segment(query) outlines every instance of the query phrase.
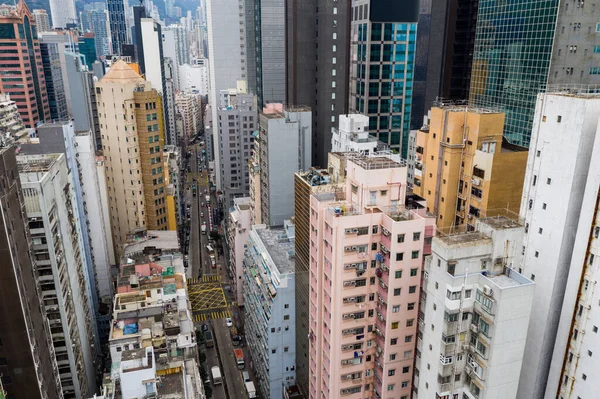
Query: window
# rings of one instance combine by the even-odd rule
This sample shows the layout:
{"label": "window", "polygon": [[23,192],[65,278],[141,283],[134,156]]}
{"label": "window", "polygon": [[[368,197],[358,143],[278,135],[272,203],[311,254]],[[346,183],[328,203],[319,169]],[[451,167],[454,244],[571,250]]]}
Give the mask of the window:
{"label": "window", "polygon": [[402,277],[402,270],[396,270],[395,273],[395,278],[398,279]]}
{"label": "window", "polygon": [[547,178],[547,185],[550,185],[552,180],[551,178]]}
{"label": "window", "polygon": [[396,253],[396,261],[402,261],[403,259],[403,254],[405,253]]}
{"label": "window", "polygon": [[390,369],[392,370],[388,370],[388,376],[394,376],[395,374],[395,369]]}
{"label": "window", "polygon": [[275,354],[276,353],[276,349],[272,349],[272,354]]}
{"label": "window", "polygon": [[392,338],[390,341],[390,345],[397,345],[397,343],[398,339],[396,338]]}
{"label": "window", "polygon": [[387,389],[387,391],[393,391],[394,389],[394,384],[388,384]]}
{"label": "window", "polygon": [[415,293],[416,291],[416,286],[409,286],[409,294]]}
{"label": "window", "polygon": [[394,291],[394,296],[399,296],[401,293],[401,288],[395,288]]}
{"label": "window", "polygon": [[284,317],[284,320],[289,320],[290,318],[290,316],[288,315],[284,315],[283,319]]}
{"label": "window", "polygon": [[410,372],[410,366],[404,366],[402,369],[402,373],[404,373],[405,374]]}
{"label": "window", "polygon": [[405,234],[399,234],[397,237],[397,243],[403,243],[405,238]]}
{"label": "window", "polygon": [[415,306],[415,305],[414,301],[413,303],[408,303],[407,308],[407,310],[414,310]]}
{"label": "window", "polygon": [[398,313],[400,309],[400,305],[394,305],[392,309],[392,313]]}
{"label": "window", "polygon": [[410,327],[414,325],[414,319],[408,319],[406,322],[406,327]]}
{"label": "window", "polygon": [[399,322],[392,322],[391,327],[391,329],[398,329],[399,325]]}
{"label": "window", "polygon": [[421,236],[421,232],[414,232],[413,235],[413,241],[419,241]]}
{"label": "window", "polygon": [[415,250],[417,251],[412,251],[412,253],[411,258],[414,259],[418,259],[419,257],[419,250]]}
{"label": "window", "polygon": [[410,272],[410,276],[412,277],[417,276],[418,272],[418,268],[411,268]]}
{"label": "window", "polygon": [[396,353],[392,354],[389,356],[389,360],[392,361],[396,360],[396,354],[394,354]]}

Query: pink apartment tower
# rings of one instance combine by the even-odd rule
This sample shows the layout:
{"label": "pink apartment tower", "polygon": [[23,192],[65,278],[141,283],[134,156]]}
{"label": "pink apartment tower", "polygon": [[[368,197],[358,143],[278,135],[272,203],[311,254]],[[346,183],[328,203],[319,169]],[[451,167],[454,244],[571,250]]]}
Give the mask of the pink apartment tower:
{"label": "pink apartment tower", "polygon": [[310,398],[381,398],[408,399],[411,394],[416,346],[419,299],[424,255],[430,254],[435,222],[419,204],[406,204],[407,184],[407,164],[399,156],[385,153],[369,155],[348,152],[346,156],[346,183],[343,190],[312,194],[310,204],[310,307],[309,330]]}

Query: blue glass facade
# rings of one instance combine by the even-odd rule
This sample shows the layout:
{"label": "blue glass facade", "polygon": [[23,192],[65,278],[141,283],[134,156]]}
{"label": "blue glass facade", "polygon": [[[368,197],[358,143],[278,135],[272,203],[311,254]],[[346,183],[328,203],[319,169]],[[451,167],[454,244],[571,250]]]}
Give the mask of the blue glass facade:
{"label": "blue glass facade", "polygon": [[417,23],[389,23],[364,21],[366,22],[353,24],[353,40],[351,44],[351,98],[349,106],[351,111],[369,116],[369,132],[380,141],[406,156],[411,117],[417,29]]}
{"label": "blue glass facade", "polygon": [[472,105],[501,110],[506,114],[505,125],[505,137],[511,142],[528,147],[530,138],[537,94],[545,89],[548,79],[557,14],[558,0],[481,0],[479,4],[469,99]]}

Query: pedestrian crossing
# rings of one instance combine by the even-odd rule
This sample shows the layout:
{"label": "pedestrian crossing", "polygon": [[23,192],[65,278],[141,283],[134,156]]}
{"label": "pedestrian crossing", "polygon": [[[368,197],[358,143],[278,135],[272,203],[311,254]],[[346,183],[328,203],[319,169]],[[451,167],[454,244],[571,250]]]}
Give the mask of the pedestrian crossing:
{"label": "pedestrian crossing", "polygon": [[231,317],[231,313],[228,309],[224,311],[218,311],[199,314],[194,315],[194,321],[197,322],[201,322],[206,321],[210,319],[216,319],[229,318]]}
{"label": "pedestrian crossing", "polygon": [[205,275],[205,276],[189,278],[187,280],[187,285],[194,284],[212,282],[221,282],[222,280],[222,276],[218,275]]}

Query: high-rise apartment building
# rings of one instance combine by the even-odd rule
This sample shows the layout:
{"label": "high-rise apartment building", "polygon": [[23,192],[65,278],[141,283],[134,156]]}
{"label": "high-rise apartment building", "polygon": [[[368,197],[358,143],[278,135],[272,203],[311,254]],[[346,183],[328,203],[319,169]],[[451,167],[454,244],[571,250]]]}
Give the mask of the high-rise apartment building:
{"label": "high-rise apartment building", "polygon": [[[215,167],[220,169],[221,156],[217,146],[219,142],[218,107],[221,90],[226,90],[236,87],[239,80],[246,80],[246,64],[244,52],[245,46],[245,24],[244,15],[245,11],[244,0],[206,0],[208,42],[210,87],[209,100],[211,107],[212,135],[215,148],[214,155]],[[216,173],[216,186],[220,189],[222,188],[221,175]]]}
{"label": "high-rise apartment building", "polygon": [[238,306],[244,306],[243,285],[243,262],[249,235],[252,228],[250,222],[251,216],[250,197],[236,198],[233,201],[233,207],[229,214],[229,219],[227,225],[228,228],[226,237],[229,254],[229,266],[228,273]]}
{"label": "high-rise apartment building", "polygon": [[165,144],[161,98],[157,91],[128,65],[122,60],[118,60],[99,82],[95,84],[102,139],[103,153],[105,160],[112,234],[116,253],[119,254],[128,235],[144,229],[166,230],[169,224],[167,212],[163,155],[162,150]]}
{"label": "high-rise apartment building", "polygon": [[598,265],[600,257],[600,197],[599,193],[600,183],[600,135],[596,134],[594,145],[579,218],[563,306],[555,346],[546,395],[564,399],[571,397],[593,397],[600,388],[597,381],[593,378],[588,379],[587,375],[593,375],[597,363],[595,357],[599,350],[597,337],[600,324],[597,305],[600,300],[598,291],[594,289],[595,282],[598,281]]}
{"label": "high-rise apartment building", "polygon": [[246,20],[246,38],[245,47],[247,51],[248,82],[249,90],[257,95],[258,103],[260,108],[269,103],[286,103],[286,8],[285,1],[279,0],[245,0]]}
{"label": "high-rise apartment building", "polygon": [[520,258],[520,244],[525,228],[518,220],[518,214],[507,213],[499,216],[479,219],[473,231],[450,234],[439,233],[432,240],[432,254],[426,257],[418,323],[417,355],[415,367],[419,370],[415,380],[414,397],[425,398],[517,398],[517,391],[535,286],[533,282],[512,269]]}
{"label": "high-rise apartment building", "polygon": [[343,190],[343,179],[345,167],[345,154],[329,153],[330,160],[335,158],[340,160],[342,172],[340,177],[333,167],[326,169],[318,169],[312,168],[307,171],[300,171],[294,175],[294,211],[295,233],[295,290],[296,308],[295,312],[296,318],[295,322],[296,334],[296,384],[303,394],[308,398],[309,362],[309,324],[310,302],[310,251],[311,217],[310,206],[311,196],[315,193],[322,191],[332,192],[337,188],[340,194]]}
{"label": "high-rise apartment building", "polygon": [[58,399],[63,397],[57,361],[63,354],[54,355],[51,340],[51,328],[45,312],[46,303],[42,309],[42,296],[38,278],[35,274],[35,268],[45,269],[48,261],[43,254],[37,253],[36,248],[40,248],[41,241],[33,242],[30,236],[14,147],[3,143],[0,153],[0,182],[2,186],[0,193],[0,280],[4,298],[0,303],[0,315],[4,323],[0,336],[0,357],[3,358],[2,379],[6,395],[22,395],[28,398],[41,399]]}
{"label": "high-rise apartment building", "polygon": [[422,269],[424,256],[430,253],[435,220],[427,215],[425,209],[405,206],[407,171],[406,163],[398,156],[387,153],[372,155],[348,153],[346,167],[347,175],[343,192],[326,191],[313,194],[310,201],[310,307],[309,330],[310,398],[364,397],[364,392],[373,391],[376,397],[408,397],[412,390],[417,334],[417,321]]}
{"label": "high-rise apartment building", "polygon": [[413,192],[426,200],[427,210],[436,216],[438,229],[465,226],[470,230],[474,229],[477,218],[495,215],[507,209],[518,214],[520,208],[522,188],[528,153],[526,148],[511,144],[503,137],[504,114],[479,108],[471,108],[459,105],[438,103],[430,112],[430,124],[417,132],[415,153],[411,155],[416,159],[413,180]]}
{"label": "high-rise apartment building", "polygon": [[255,137],[253,133],[258,129],[258,113],[255,94],[247,93],[242,85],[238,89],[222,90],[220,94],[220,102],[217,114],[219,119],[218,126],[219,141],[215,148],[219,151],[221,161],[217,171],[220,176],[226,208],[232,207],[234,198],[248,197],[250,187],[248,167],[249,160],[252,153]]}
{"label": "high-rise apartment building", "polygon": [[278,398],[283,397],[284,388],[295,384],[296,333],[294,325],[295,316],[294,235],[294,225],[287,220],[283,228],[268,228],[263,225],[253,226],[249,236],[243,272],[244,312],[246,323],[246,335],[254,369],[257,375],[261,397],[270,398]]}
{"label": "high-rise apartment building", "polygon": [[[582,307],[590,299],[593,289],[578,297],[579,288],[591,277],[590,271],[585,274],[573,275],[587,262],[593,265],[595,261],[588,245],[594,242],[593,229],[597,204],[597,176],[598,148],[598,115],[600,111],[600,96],[581,91],[577,94],[565,91],[538,95],[521,205],[521,216],[524,220],[526,232],[521,249],[523,256],[519,272],[536,282],[536,286],[519,387],[518,397],[537,399],[549,397],[572,397],[567,388],[586,389],[581,374],[574,376],[577,365],[569,364],[570,353],[581,353],[579,374],[588,372],[588,354],[580,351],[587,348],[575,346],[582,342],[576,337],[566,338],[573,327],[582,333],[595,324],[594,312]],[[584,323],[583,310],[589,315],[589,324]],[[558,381],[564,371],[568,380]]]}
{"label": "high-rise apartment building", "polygon": [[392,4],[386,0],[353,0],[352,5],[352,40],[350,54],[349,99],[349,111],[363,114],[369,116],[369,133],[394,150],[399,151],[406,158],[408,147],[408,138],[410,129],[417,32],[418,9],[419,1],[414,1]]}
{"label": "high-rise apartment building", "polygon": [[122,55],[123,44],[128,44],[128,39],[126,17],[126,10],[128,7],[128,0],[107,0],[107,5],[109,21],[109,25],[112,45],[112,52],[117,55]]}
{"label": "high-rise apartment building", "polygon": [[50,22],[49,17],[46,10],[44,9],[34,9],[32,12],[33,15],[36,23],[37,32],[46,32],[51,30]]}
{"label": "high-rise apartment building", "polygon": [[286,5],[286,55],[287,105],[309,106],[312,111],[312,165],[324,167],[327,163],[331,142],[331,129],[337,126],[338,115],[348,113],[348,64],[350,37],[350,23],[351,11],[350,2],[333,0],[306,0],[304,1],[288,1]]}
{"label": "high-rise apartment building", "polygon": [[0,142],[4,146],[14,141],[20,141],[26,139],[28,133],[28,129],[26,129],[19,114],[17,106],[15,102],[11,100],[9,95],[5,94],[0,94],[0,135],[1,139]]}
{"label": "high-rise apartment building", "polygon": [[78,221],[78,208],[74,190],[69,178],[66,156],[62,154],[50,154],[46,155],[29,155],[17,157],[26,211],[33,244],[33,254],[38,259],[35,274],[41,290],[41,297],[51,332],[53,351],[56,357],[62,390],[65,398],[75,398],[88,397],[96,391],[96,364],[99,347],[94,335],[96,322],[92,299],[90,295],[90,280],[86,279],[87,265],[85,250],[81,244],[81,231]]}
{"label": "high-rise apartment building", "polygon": [[199,95],[191,92],[178,92],[175,97],[176,112],[180,114],[183,120],[183,129],[180,133],[185,140],[192,139],[199,132],[201,127],[200,122],[200,118],[201,114],[200,109],[200,100]]}
{"label": "high-rise apartment building", "polygon": [[254,140],[254,150],[258,155],[258,175],[250,178],[258,177],[260,188],[260,221],[269,226],[280,226],[294,214],[294,174],[299,171],[308,170],[311,160],[311,140],[312,114],[310,109],[306,107],[289,107],[285,108],[280,104],[269,104],[264,108],[259,117],[259,128],[257,136]]}
{"label": "high-rise apartment building", "polygon": [[0,83],[0,92],[9,94],[12,100],[16,102],[23,122],[27,127],[32,128],[39,122],[50,118],[50,110],[47,97],[43,66],[39,43],[35,29],[35,20],[24,1],[20,0],[16,6],[9,6],[10,11],[6,14],[0,15],[0,25],[2,29],[0,51],[1,49],[0,62],[3,66],[4,73]]}

